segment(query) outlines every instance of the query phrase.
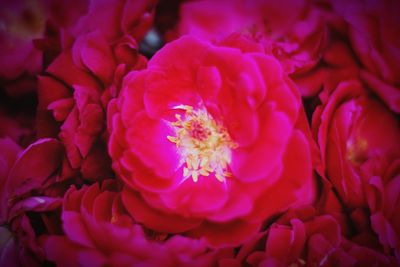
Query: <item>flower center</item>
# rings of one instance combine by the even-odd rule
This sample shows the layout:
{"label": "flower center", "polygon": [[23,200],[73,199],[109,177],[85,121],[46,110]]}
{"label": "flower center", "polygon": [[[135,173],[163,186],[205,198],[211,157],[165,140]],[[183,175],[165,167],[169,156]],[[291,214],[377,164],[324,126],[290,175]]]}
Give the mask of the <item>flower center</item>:
{"label": "flower center", "polygon": [[186,105],[179,105],[174,108],[185,111],[184,117],[177,113],[175,116],[177,120],[171,123],[171,125],[175,131],[176,136],[167,136],[168,140],[176,144],[181,156],[182,164],[186,164],[183,170],[183,175],[185,179],[192,177],[193,181],[197,182],[199,176],[208,176],[213,172],[216,178],[221,182],[225,181],[225,177],[230,177],[231,173],[227,169],[231,161],[231,149],[237,148],[237,144],[232,141],[226,129],[221,124],[214,120],[210,114],[204,109],[193,110],[193,107]]}

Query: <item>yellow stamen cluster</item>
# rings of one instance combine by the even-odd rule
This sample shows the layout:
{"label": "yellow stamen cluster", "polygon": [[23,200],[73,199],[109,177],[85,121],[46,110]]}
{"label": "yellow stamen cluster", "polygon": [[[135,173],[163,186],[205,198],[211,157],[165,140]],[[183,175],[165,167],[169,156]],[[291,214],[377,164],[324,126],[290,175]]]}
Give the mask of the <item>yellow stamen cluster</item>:
{"label": "yellow stamen cluster", "polygon": [[216,178],[221,182],[225,181],[225,177],[230,177],[231,173],[227,171],[228,165],[231,161],[231,149],[238,147],[231,139],[226,129],[211,117],[205,109],[194,110],[192,106],[180,105],[174,108],[186,111],[184,115],[176,114],[176,121],[170,124],[175,129],[176,136],[167,136],[168,140],[175,143],[180,152],[182,164],[187,164],[183,169],[183,175],[185,179],[192,177],[194,183],[198,181],[199,176],[208,176],[213,172]]}

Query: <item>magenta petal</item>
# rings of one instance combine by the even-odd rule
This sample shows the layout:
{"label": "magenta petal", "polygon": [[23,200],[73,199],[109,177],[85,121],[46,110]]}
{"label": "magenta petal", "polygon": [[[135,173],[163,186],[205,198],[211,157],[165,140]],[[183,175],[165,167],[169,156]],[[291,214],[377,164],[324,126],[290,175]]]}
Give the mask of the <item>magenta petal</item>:
{"label": "magenta petal", "polygon": [[379,79],[373,75],[365,71],[361,71],[361,77],[370,87],[388,106],[391,109],[395,112],[398,113],[400,112],[400,93],[399,89],[389,84],[383,82]]}
{"label": "magenta petal", "polygon": [[253,206],[253,201],[251,197],[245,193],[241,193],[239,187],[237,191],[230,190],[231,197],[227,201],[223,207],[212,215],[207,218],[211,221],[218,222],[225,222],[246,215],[252,210]]}
{"label": "magenta petal", "polygon": [[290,251],[291,240],[293,237],[293,230],[286,226],[280,225],[272,225],[269,230],[268,238],[266,244],[266,250],[269,256],[276,258],[284,258],[286,257],[291,258]]}
{"label": "magenta petal", "polygon": [[[152,57],[148,64],[148,72],[146,84],[146,90],[144,96],[144,101],[146,109],[150,117],[158,117],[164,114],[168,109],[181,104],[190,105],[194,107],[198,105],[202,100],[199,93],[195,91],[197,80],[197,74],[193,72],[198,68],[204,56],[204,52],[208,49],[210,45],[202,42],[192,37],[184,36],[177,42],[172,42],[167,44]],[[216,83],[218,86],[218,81],[213,77],[206,83]],[[203,55],[194,58],[193,51]],[[179,79],[174,78],[179,76]]]}
{"label": "magenta petal", "polygon": [[[143,1],[129,0],[124,2],[125,4],[122,10],[121,19],[121,27],[123,32],[130,33],[136,38],[141,39],[141,31],[147,31],[150,26],[151,26],[153,21],[153,17],[151,13],[151,9],[154,4],[155,6],[155,1]],[[134,31],[136,30],[140,31],[137,33]],[[146,26],[149,25],[149,27]]]}
{"label": "magenta petal", "polygon": [[148,64],[148,68],[165,68],[165,70],[174,71],[185,71],[191,71],[185,67],[187,66],[191,66],[199,64],[201,57],[193,58],[193,51],[196,51],[196,53],[201,54],[207,50],[210,46],[210,43],[203,42],[198,39],[191,36],[184,36],[180,38],[179,42],[172,42],[167,44],[152,57]]}
{"label": "magenta petal", "polygon": [[102,35],[98,32],[92,32],[86,35],[82,35],[78,38],[74,44],[73,49],[73,58],[75,62],[79,66],[81,62],[85,66],[104,83],[107,84],[111,83],[113,76],[113,72],[115,68],[115,61],[111,50],[109,45]]}
{"label": "magenta petal", "polygon": [[373,214],[370,219],[371,221],[372,229],[378,234],[379,240],[381,244],[387,247],[388,246],[394,248],[398,247],[399,239],[395,231],[390,223],[384,216],[381,212],[380,212]]}
{"label": "magenta petal", "polygon": [[221,89],[222,82],[222,78],[220,73],[218,69],[214,66],[209,67],[203,66],[201,66],[198,71],[196,79],[197,87],[198,90],[203,99],[211,100],[215,101],[220,89]]}
{"label": "magenta petal", "polygon": [[6,186],[6,190],[14,195],[18,195],[23,194],[35,188],[40,187],[45,180],[49,178],[52,173],[61,165],[63,146],[55,139],[47,138],[45,139],[41,139],[34,143],[24,150],[15,163],[9,174],[9,177]]}
{"label": "magenta petal", "polygon": [[123,177],[128,184],[134,185],[134,187],[138,186],[144,189],[153,192],[161,192],[172,188],[177,186],[182,179],[182,174],[178,171],[173,175],[169,177],[161,177],[155,174],[155,170],[142,165],[144,163],[131,151],[127,150],[123,155],[120,161],[121,165],[120,166],[122,170],[126,170],[125,177]]}
{"label": "magenta petal", "polygon": [[16,216],[26,211],[32,211],[41,212],[50,211],[55,209],[61,206],[62,202],[62,198],[58,198],[46,197],[39,196],[37,197],[30,197],[22,200],[16,203],[11,209],[8,216],[10,220]]}
{"label": "magenta petal", "polygon": [[164,121],[149,118],[146,113],[143,111],[136,115],[134,122],[134,126],[129,129],[127,135],[128,142],[132,151],[142,160],[145,165],[155,170],[156,174],[162,177],[171,177],[179,167],[179,154],[178,156],[176,145],[167,139],[168,136],[175,136],[175,134],[170,126]]}
{"label": "magenta petal", "polygon": [[0,204],[2,208],[0,210],[0,222],[7,221],[7,215],[8,211],[6,207],[9,203],[8,202],[10,197],[14,192],[10,190],[6,190],[6,185],[8,182],[8,176],[9,172],[17,158],[18,155],[22,149],[11,139],[7,137],[8,138],[0,138],[0,145],[1,149],[0,156]]}
{"label": "magenta petal", "polygon": [[226,117],[224,123],[228,130],[231,137],[235,142],[241,146],[247,146],[250,144],[252,144],[259,135],[260,128],[260,124],[258,115],[249,105],[237,103],[230,108],[226,110]]}
{"label": "magenta petal", "polygon": [[[67,50],[59,55],[51,64],[46,71],[56,77],[70,86],[75,85],[79,85],[84,86],[90,88],[98,88],[99,86],[95,79],[86,71],[80,69],[74,64],[70,50]],[[68,65],[68,68],[64,67]]]}
{"label": "magenta petal", "polygon": [[329,215],[325,215],[318,217],[311,221],[306,225],[306,229],[307,235],[319,235],[323,236],[324,241],[325,240],[332,246],[338,247],[339,246],[342,239],[341,231],[341,227],[333,217]]}
{"label": "magenta petal", "polygon": [[[190,79],[177,79],[179,80],[168,79],[168,74],[152,71],[147,75],[146,88],[144,95],[144,102],[145,108],[149,116],[153,118],[162,117],[175,106],[183,104],[192,106],[193,107],[197,107],[202,100],[199,95],[194,91],[193,84],[195,82]],[[182,74],[170,74],[174,75],[185,76]]]}
{"label": "magenta petal", "polygon": [[108,222],[96,220],[93,216],[86,216],[85,223],[86,223],[89,235],[93,238],[93,242],[99,250],[108,251],[118,251],[122,250],[126,248],[127,244],[131,239],[133,234],[134,234],[132,230],[133,226],[131,223],[128,227],[120,227]]}
{"label": "magenta petal", "polygon": [[61,98],[61,99],[54,101],[49,104],[47,108],[53,112],[53,116],[57,121],[61,121],[65,120],[72,109],[74,104],[74,100],[71,98]]}
{"label": "magenta petal", "polygon": [[69,239],[78,244],[88,247],[93,247],[93,243],[92,239],[88,234],[85,223],[83,222],[82,217],[79,213],[75,212],[65,211],[63,211],[62,215],[63,225],[64,230]]}
{"label": "magenta petal", "polygon": [[111,221],[112,217],[111,215],[112,207],[112,201],[115,197],[116,193],[114,192],[108,192],[106,191],[97,196],[93,203],[93,215],[96,220],[103,221]]}
{"label": "magenta petal", "polygon": [[125,76],[122,88],[126,88],[121,92],[122,100],[124,101],[120,101],[116,105],[120,104],[121,114],[122,120],[124,123],[125,127],[130,127],[135,114],[140,111],[144,109],[143,98],[144,91],[145,87],[145,77],[146,72],[131,72]]}
{"label": "magenta petal", "polygon": [[269,175],[275,166],[282,157],[288,139],[292,131],[292,127],[287,117],[282,113],[272,111],[267,117],[260,132],[258,139],[251,147],[242,148],[238,148],[233,151],[232,163],[230,164],[233,174],[242,181],[253,181],[264,178]]}
{"label": "magenta petal", "polygon": [[194,182],[191,178],[187,179],[174,190],[165,194],[161,195],[161,198],[166,205],[173,210],[182,214],[189,214],[196,215],[209,212],[220,209],[226,202],[228,198],[226,184],[217,180],[215,176],[211,174],[212,175],[206,177],[200,176],[198,181]]}
{"label": "magenta petal", "polygon": [[194,228],[201,224],[202,219],[198,219],[193,217],[184,217],[182,216],[164,212],[157,210],[145,203],[143,199],[135,192],[125,187],[122,193],[122,200],[125,207],[131,215],[137,222],[145,224],[147,227],[156,231],[163,232],[175,233],[184,232]]}
{"label": "magenta petal", "polygon": [[70,113],[61,127],[61,131],[59,135],[60,138],[63,142],[66,150],[66,154],[70,164],[72,168],[77,168],[81,164],[82,156],[75,142],[75,136],[77,132],[79,125],[79,114],[78,110],[75,106]]}

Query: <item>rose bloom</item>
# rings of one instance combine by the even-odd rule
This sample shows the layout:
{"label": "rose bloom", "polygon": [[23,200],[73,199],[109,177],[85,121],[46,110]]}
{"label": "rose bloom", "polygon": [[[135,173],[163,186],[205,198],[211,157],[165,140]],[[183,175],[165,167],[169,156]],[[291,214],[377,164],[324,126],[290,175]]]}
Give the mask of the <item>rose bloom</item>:
{"label": "rose bloom", "polygon": [[[110,164],[106,149],[105,141],[108,137],[104,134],[105,126],[105,110],[109,100],[117,94],[114,87],[127,71],[145,67],[146,59],[138,53],[138,41],[134,38],[141,38],[149,26],[151,19],[152,2],[134,1],[110,1],[105,3],[94,1],[90,4],[87,14],[79,19],[74,26],[69,28],[71,36],[64,38],[63,49],[59,56],[50,64],[43,75],[39,77],[39,100],[37,122],[38,136],[43,137],[54,137],[58,135],[66,148],[67,159],[64,165],[63,172],[66,178],[75,176],[78,170],[82,176],[94,180],[103,179],[111,175]],[[101,18],[102,23],[93,24]]]}
{"label": "rose bloom", "polygon": [[40,247],[36,240],[36,233],[30,219],[29,215],[52,211],[61,205],[60,198],[48,196],[44,194],[44,189],[48,184],[51,179],[53,174],[59,166],[61,162],[62,146],[59,142],[53,139],[42,139],[37,141],[29,146],[24,150],[9,138],[1,138],[0,141],[0,212],[0,266],[39,266],[44,256]]}
{"label": "rose bloom", "polygon": [[290,75],[298,87],[303,97],[318,99],[318,95],[323,89],[325,92],[330,92],[336,89],[337,86],[344,80],[355,79],[359,78],[360,72],[360,68],[358,65],[357,61],[348,44],[339,38],[331,38],[323,52],[319,64],[308,72]]}
{"label": "rose bloom", "polygon": [[[39,100],[37,120],[38,137],[54,137],[58,135],[65,146],[67,159],[65,166],[74,169],[81,169],[85,177],[99,178],[99,174],[104,173],[103,178],[109,173],[104,163],[101,169],[95,167],[92,162],[107,162],[107,157],[101,139],[101,134],[104,127],[104,104],[101,100],[106,86],[96,81],[95,77],[90,74],[89,69],[98,68],[93,71],[102,70],[96,75],[104,79],[112,79],[115,64],[113,55],[105,41],[100,35],[94,33],[80,38],[71,49],[66,50],[59,55],[47,69],[47,75],[39,76],[38,85],[38,92]],[[88,63],[89,67],[76,64],[73,59],[73,54],[80,60],[80,52],[83,48],[87,51],[83,57],[87,58],[102,57],[101,64],[95,63]],[[96,46],[90,45],[97,42]]]}
{"label": "rose bloom", "polygon": [[400,2],[395,0],[377,1],[366,0],[362,1],[332,1],[336,11],[339,14],[344,18],[348,26],[348,36],[351,42],[352,46],[360,61],[365,69],[361,74],[362,78],[381,99],[394,111],[400,113],[400,34],[399,30],[400,18],[397,11],[400,10]]}
{"label": "rose bloom", "polygon": [[132,72],[125,78],[119,98],[109,104],[109,123],[111,130],[109,149],[113,162],[113,168],[126,185],[121,198],[134,219],[155,231],[186,234],[193,237],[204,237],[212,245],[237,245],[259,230],[264,220],[295,206],[312,202],[314,198],[314,182],[312,174],[312,160],[308,126],[297,90],[283,72],[277,60],[262,53],[259,46],[245,38],[235,35],[216,45],[191,37],[183,37],[166,45],[150,60],[146,70]]}
{"label": "rose bloom", "polygon": [[399,171],[398,164],[400,156],[400,128],[398,118],[377,98],[364,89],[360,83],[356,81],[342,82],[330,96],[322,94],[323,105],[317,108],[314,114],[313,126],[321,151],[322,165],[318,167],[320,174],[330,180],[337,191],[341,199],[350,211],[358,209],[369,208],[367,216],[372,215],[370,219],[374,230],[378,234],[382,244],[395,250],[398,256],[399,232],[398,225],[399,217],[396,211],[397,196],[396,196]]}
{"label": "rose bloom", "polygon": [[275,223],[271,225],[267,231],[261,233],[255,238],[243,246],[235,259],[226,259],[221,266],[267,266],[366,266],[395,266],[394,259],[385,255],[380,252],[362,245],[360,245],[345,238],[341,233],[341,226],[331,215],[318,215],[316,211],[310,207],[299,210],[291,211],[284,216]]}
{"label": "rose bloom", "polygon": [[395,115],[375,97],[366,91],[359,82],[355,81],[342,82],[331,95],[322,95],[323,105],[318,107],[314,114],[313,125],[320,147],[322,160],[321,173],[329,178],[338,190],[346,204],[353,207],[364,203],[362,180],[361,174],[365,165],[382,158],[386,161],[391,162],[400,157],[400,145],[397,141],[400,136],[399,124]]}
{"label": "rose bloom", "polygon": [[175,30],[170,31],[167,35],[183,36],[187,34],[209,40],[220,40],[235,32],[247,35],[263,45],[266,53],[273,55],[280,60],[285,70],[289,73],[303,73],[309,70],[317,64],[326,45],[327,29],[324,9],[309,1],[288,0],[277,5],[275,1],[256,0],[246,1],[237,0],[231,1],[221,1],[201,0],[199,1],[189,1],[181,4],[179,13],[180,17]]}
{"label": "rose bloom", "polygon": [[[160,12],[156,16],[156,23],[161,24],[157,26],[161,32],[166,32],[166,40],[173,39],[186,34],[214,41],[219,40],[235,32],[247,35],[263,45],[265,53],[272,54],[279,60],[296,84],[302,96],[309,97],[317,95],[323,87],[335,88],[339,82],[345,79],[355,78],[359,76],[357,62],[344,37],[347,29],[343,18],[335,13],[329,1],[322,2],[289,0],[279,4],[274,1],[260,1],[256,0],[248,1],[215,1],[202,0],[182,2],[179,6],[179,17],[175,22],[176,26],[172,27],[176,16],[170,6],[166,7],[160,7]],[[168,32],[164,24],[170,25]]]}
{"label": "rose bloom", "polygon": [[209,250],[203,242],[179,236],[173,236],[167,240],[163,241],[167,236],[158,234],[146,235],[141,226],[133,222],[131,217],[126,212],[121,201],[121,194],[114,180],[105,180],[100,185],[96,183],[90,186],[84,186],[79,190],[74,187],[70,188],[64,198],[61,218],[65,235],[50,235],[42,238],[43,247],[45,251],[47,259],[54,262],[59,266],[195,266],[215,266],[219,257],[224,254],[217,250],[213,251]]}

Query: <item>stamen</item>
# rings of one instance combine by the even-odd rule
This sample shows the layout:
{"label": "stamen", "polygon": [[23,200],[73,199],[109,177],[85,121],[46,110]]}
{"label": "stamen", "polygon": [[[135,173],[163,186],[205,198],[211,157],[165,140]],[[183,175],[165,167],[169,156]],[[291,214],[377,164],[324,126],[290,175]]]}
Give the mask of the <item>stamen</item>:
{"label": "stamen", "polygon": [[169,141],[175,143],[180,153],[182,164],[186,165],[183,169],[183,175],[184,179],[191,177],[194,182],[197,182],[200,176],[208,177],[210,173],[214,173],[217,180],[221,182],[225,181],[226,177],[231,177],[232,175],[227,169],[231,161],[231,149],[237,148],[237,144],[232,141],[226,129],[221,124],[214,120],[210,114],[204,109],[193,110],[193,107],[185,105],[179,105],[173,108],[186,111],[183,117],[179,114],[175,114],[176,121],[169,124],[175,131],[176,136],[166,136]]}

